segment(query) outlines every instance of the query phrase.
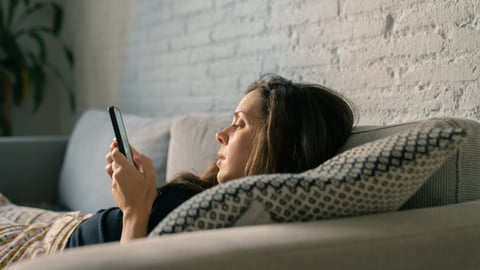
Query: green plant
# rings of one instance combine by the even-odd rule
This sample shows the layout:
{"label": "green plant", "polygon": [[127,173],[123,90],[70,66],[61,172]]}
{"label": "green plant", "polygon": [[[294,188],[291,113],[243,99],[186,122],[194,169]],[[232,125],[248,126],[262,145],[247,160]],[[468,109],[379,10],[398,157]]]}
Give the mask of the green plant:
{"label": "green plant", "polygon": [[[59,4],[52,2],[45,2],[25,0],[1,0],[0,5],[0,127],[2,135],[12,135],[11,101],[17,106],[24,105],[29,98],[33,98],[33,111],[37,112],[44,98],[47,75],[51,74],[57,78],[62,85],[68,92],[69,101],[71,110],[75,111],[75,98],[72,90],[60,71],[49,61],[47,44],[57,43],[61,49],[70,68],[74,65],[74,57],[71,50],[59,36],[63,22],[63,9]],[[40,24],[33,21],[42,13],[49,15],[45,12],[52,12],[51,21]]]}

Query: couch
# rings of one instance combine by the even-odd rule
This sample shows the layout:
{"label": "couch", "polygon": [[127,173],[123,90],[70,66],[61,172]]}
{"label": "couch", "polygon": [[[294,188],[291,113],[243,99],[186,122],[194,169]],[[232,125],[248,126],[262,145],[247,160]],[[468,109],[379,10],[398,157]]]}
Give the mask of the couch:
{"label": "couch", "polygon": [[[473,269],[480,269],[480,259],[476,252],[480,247],[480,159],[478,153],[480,146],[480,124],[472,120],[444,117],[384,126],[357,126],[340,152],[423,125],[444,128],[465,128],[469,130],[469,136],[410,197],[395,211],[304,222],[273,223],[171,234],[136,240],[124,245],[113,243],[75,249],[18,263],[12,269],[247,269]],[[14,203],[60,210],[78,210],[90,212],[115,205],[111,195],[110,181],[104,171],[104,156],[113,137],[113,132],[106,111],[91,109],[82,114],[70,136],[53,136],[0,138],[0,191]],[[215,159],[218,146],[214,139],[214,133],[230,122],[228,117],[196,114],[171,119],[142,117],[125,113],[124,118],[131,144],[153,159],[157,173],[157,184],[161,185],[178,172],[186,170],[201,173],[203,168]]]}

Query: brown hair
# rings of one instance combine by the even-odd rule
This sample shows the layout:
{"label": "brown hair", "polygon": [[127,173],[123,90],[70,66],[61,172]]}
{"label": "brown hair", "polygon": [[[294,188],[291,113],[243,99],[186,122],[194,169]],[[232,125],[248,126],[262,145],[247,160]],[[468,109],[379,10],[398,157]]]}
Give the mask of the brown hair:
{"label": "brown hair", "polygon": [[[294,83],[282,77],[272,74],[266,74],[249,86],[246,93],[258,90],[263,98],[262,111],[264,120],[257,133],[245,170],[246,175],[253,175],[271,173],[298,173],[316,167],[336,154],[339,148],[344,144],[352,129],[355,119],[352,105],[348,100],[332,90],[320,85],[304,83]],[[217,184],[218,167],[213,163],[207,169],[204,174],[200,177],[191,173],[180,173],[172,181],[192,184],[201,189],[205,189]]]}
{"label": "brown hair", "polygon": [[294,83],[276,75],[266,75],[259,80],[255,82],[248,88],[247,93],[254,91],[260,91],[264,101],[262,113],[266,120],[255,141],[246,169],[247,175],[270,173],[301,172],[316,167],[336,154],[340,146],[342,146],[351,132],[354,122],[354,115],[352,107],[348,101],[339,94],[330,89],[316,84]]}

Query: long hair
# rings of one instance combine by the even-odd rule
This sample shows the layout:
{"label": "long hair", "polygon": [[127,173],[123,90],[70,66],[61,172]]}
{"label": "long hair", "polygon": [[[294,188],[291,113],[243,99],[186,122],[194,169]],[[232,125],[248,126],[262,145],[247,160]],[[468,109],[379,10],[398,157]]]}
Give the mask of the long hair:
{"label": "long hair", "polygon": [[[355,119],[353,107],[349,101],[338,93],[321,85],[302,83],[294,83],[282,77],[272,74],[266,74],[249,86],[246,92],[259,91],[262,97],[262,115],[264,119],[263,124],[258,128],[249,158],[246,165],[245,176],[270,173],[298,173],[316,167],[336,154],[339,148],[344,144],[352,129]],[[190,173],[180,173],[169,182],[181,182],[194,188],[205,189],[217,184],[218,167],[212,163],[201,177]]]}
{"label": "long hair", "polygon": [[344,144],[352,129],[355,119],[352,105],[348,100],[332,90],[316,84],[294,83],[276,75],[264,75],[261,79],[255,82],[248,88],[247,93],[254,91],[259,91],[263,98],[263,106],[262,113],[265,120],[265,125],[261,127],[255,140],[246,168],[246,175],[273,173],[292,173],[301,172],[316,167],[336,154],[339,148]]}

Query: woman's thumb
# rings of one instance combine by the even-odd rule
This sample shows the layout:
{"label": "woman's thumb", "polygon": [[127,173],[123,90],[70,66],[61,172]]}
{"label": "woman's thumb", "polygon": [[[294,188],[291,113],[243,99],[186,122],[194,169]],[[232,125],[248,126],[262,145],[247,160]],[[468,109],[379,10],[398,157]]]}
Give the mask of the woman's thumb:
{"label": "woman's thumb", "polygon": [[138,167],[139,171],[141,171],[147,178],[151,178],[155,179],[155,169],[151,160],[152,159],[150,159],[142,154],[139,154],[134,156],[134,159]]}

